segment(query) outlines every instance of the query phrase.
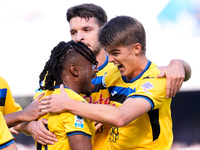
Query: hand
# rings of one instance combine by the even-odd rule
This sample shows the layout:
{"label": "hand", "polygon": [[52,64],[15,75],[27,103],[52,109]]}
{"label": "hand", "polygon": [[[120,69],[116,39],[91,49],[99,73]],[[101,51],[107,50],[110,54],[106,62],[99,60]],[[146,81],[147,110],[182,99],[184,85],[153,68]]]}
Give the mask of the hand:
{"label": "hand", "polygon": [[41,102],[40,103],[40,99],[44,96],[44,93],[40,95],[26,107],[23,111],[23,120],[27,122],[35,120],[46,114],[44,111],[43,113],[39,107]]}
{"label": "hand", "polygon": [[9,128],[10,132],[16,135],[19,135],[19,132],[14,129],[14,127],[10,127],[12,128]]}
{"label": "hand", "polygon": [[95,122],[95,133],[103,124]]}
{"label": "hand", "polygon": [[41,105],[40,107],[41,111],[46,112],[52,112],[56,113],[65,112],[66,110],[66,108],[68,104],[67,100],[70,99],[66,92],[65,93],[64,86],[62,85],[60,85],[60,90],[61,94],[55,95],[51,95],[47,97],[44,97],[41,101]]}
{"label": "hand", "polygon": [[184,80],[185,76],[185,71],[183,66],[181,62],[177,60],[178,61],[173,60],[175,61],[171,61],[171,63],[167,66],[163,67],[159,67],[159,68],[161,71],[161,73],[156,77],[159,78],[166,77],[167,81],[166,86],[166,96],[167,98],[174,97],[176,94],[180,89]]}
{"label": "hand", "polygon": [[48,122],[47,119],[41,119],[38,121],[32,121],[26,125],[28,127],[26,127],[28,132],[31,133],[32,136],[35,141],[43,145],[50,145],[48,144],[53,145],[55,141],[56,143],[57,141],[56,136],[52,133],[46,129],[45,124],[49,123]]}

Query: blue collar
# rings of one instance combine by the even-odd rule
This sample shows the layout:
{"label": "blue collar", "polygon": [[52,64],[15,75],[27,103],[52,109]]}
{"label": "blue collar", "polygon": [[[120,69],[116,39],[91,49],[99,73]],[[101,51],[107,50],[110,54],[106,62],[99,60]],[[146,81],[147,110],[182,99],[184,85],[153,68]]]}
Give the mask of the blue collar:
{"label": "blue collar", "polygon": [[122,76],[122,78],[124,81],[124,82],[128,83],[132,83],[141,77],[149,68],[151,64],[151,61],[148,60],[148,62],[145,68],[139,75],[132,79],[128,81],[125,76]]}
{"label": "blue collar", "polygon": [[108,55],[106,55],[106,59],[104,63],[100,66],[98,68],[99,71],[103,69],[108,63]]}
{"label": "blue collar", "polygon": [[[54,86],[54,89],[56,89],[60,88],[60,86]],[[65,86],[63,87],[69,89],[71,89]]]}

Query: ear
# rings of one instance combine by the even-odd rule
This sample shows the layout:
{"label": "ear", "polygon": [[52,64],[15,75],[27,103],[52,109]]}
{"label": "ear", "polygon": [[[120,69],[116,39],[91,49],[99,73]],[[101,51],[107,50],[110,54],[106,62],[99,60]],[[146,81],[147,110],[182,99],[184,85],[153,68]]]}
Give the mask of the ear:
{"label": "ear", "polygon": [[78,77],[79,75],[79,67],[77,65],[73,64],[71,64],[70,67],[70,71],[73,76]]}
{"label": "ear", "polygon": [[134,52],[136,55],[140,53],[141,51],[141,44],[140,43],[136,43],[136,45],[135,43],[133,47],[134,51]]}

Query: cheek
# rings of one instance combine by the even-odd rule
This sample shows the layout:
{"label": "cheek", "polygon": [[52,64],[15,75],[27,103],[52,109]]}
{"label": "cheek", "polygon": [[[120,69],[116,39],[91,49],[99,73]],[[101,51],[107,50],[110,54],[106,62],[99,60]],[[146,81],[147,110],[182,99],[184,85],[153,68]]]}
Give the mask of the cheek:
{"label": "cheek", "polygon": [[71,40],[75,40],[75,35],[71,35],[70,33],[71,37]]}
{"label": "cheek", "polygon": [[127,69],[125,70],[130,70],[131,66],[132,65],[128,62],[126,61],[122,63],[124,64],[122,65]]}
{"label": "cheek", "polygon": [[82,72],[84,80],[90,81],[89,80],[93,77],[91,76],[93,72],[92,67],[91,69],[89,68],[82,71]]}
{"label": "cheek", "polygon": [[91,41],[90,42],[94,43],[98,41],[98,37],[96,33],[90,33],[89,35],[88,33],[87,39]]}

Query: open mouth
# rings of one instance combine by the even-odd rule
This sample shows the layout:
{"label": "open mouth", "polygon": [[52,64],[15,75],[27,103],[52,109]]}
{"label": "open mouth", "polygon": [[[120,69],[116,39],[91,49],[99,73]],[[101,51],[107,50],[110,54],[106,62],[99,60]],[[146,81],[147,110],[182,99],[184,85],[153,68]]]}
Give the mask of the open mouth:
{"label": "open mouth", "polygon": [[122,64],[118,65],[117,64],[118,70],[120,70],[124,67],[123,66]]}

